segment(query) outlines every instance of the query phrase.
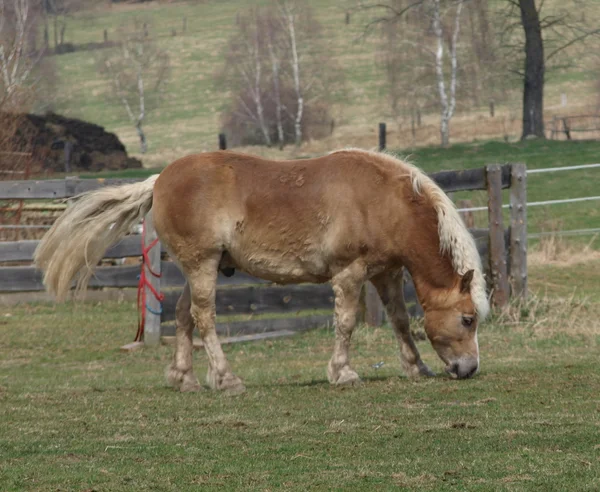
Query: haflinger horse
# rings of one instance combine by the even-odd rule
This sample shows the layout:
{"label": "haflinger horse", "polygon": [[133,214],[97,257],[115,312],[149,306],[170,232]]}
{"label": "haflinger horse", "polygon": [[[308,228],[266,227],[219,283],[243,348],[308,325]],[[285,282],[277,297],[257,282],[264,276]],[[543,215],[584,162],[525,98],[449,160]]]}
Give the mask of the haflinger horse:
{"label": "haflinger horse", "polygon": [[192,369],[192,331],[197,326],[208,357],[207,383],[210,388],[235,392],[244,390],[243,381],[232,372],[215,331],[215,292],[219,270],[234,268],[278,284],[331,282],[335,298],[334,318],[335,344],[326,373],[331,384],[344,385],[361,381],[349,361],[349,347],[357,312],[362,284],[370,279],[381,298],[399,344],[402,366],[408,376],[435,375],[423,362],[409,330],[409,320],[403,297],[403,267],[411,273],[423,311],[426,334],[450,376],[460,379],[472,377],[479,368],[477,326],[490,310],[477,246],[447,195],[428,177],[414,166],[384,153],[346,148],[315,159],[273,161],[229,151],[205,153],[183,157],[143,182],[99,189],[77,196],[44,237],[35,252],[35,264],[44,271],[45,286],[63,300],[77,277],[79,290],[84,288],[106,249],[126,235],[150,210],[160,240],[188,280],[176,308],[176,346],[173,360],[166,372],[168,383],[184,392],[201,389]]}

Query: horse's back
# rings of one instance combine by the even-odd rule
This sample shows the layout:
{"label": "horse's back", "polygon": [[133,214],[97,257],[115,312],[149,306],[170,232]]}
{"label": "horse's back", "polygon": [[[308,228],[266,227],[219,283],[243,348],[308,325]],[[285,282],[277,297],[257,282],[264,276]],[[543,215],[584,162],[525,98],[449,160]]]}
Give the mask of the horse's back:
{"label": "horse's back", "polygon": [[287,161],[274,161],[232,152],[215,152],[189,156],[174,162],[162,172],[155,186],[154,215],[161,238],[183,261],[191,255],[223,250],[228,251],[238,267],[256,275],[278,281],[326,281],[336,269],[368,252],[389,249],[391,238],[385,226],[386,208],[396,206],[392,196],[384,191],[392,178],[389,169],[365,162],[355,155],[330,155],[314,159]]}

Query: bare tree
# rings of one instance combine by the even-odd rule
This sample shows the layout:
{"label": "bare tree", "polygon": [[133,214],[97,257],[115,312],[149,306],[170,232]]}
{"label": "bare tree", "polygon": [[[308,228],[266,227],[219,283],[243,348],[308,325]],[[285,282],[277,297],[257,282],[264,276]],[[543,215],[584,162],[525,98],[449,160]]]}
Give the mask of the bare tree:
{"label": "bare tree", "polygon": [[[552,5],[548,7],[543,0],[505,0],[503,12],[498,15],[500,36],[505,58],[518,64],[509,70],[521,78],[523,85],[522,139],[533,137],[544,138],[543,100],[545,83],[548,72],[556,68],[565,68],[574,64],[576,59],[587,63],[587,55],[597,52],[597,48],[592,50],[585,43],[593,39],[597,41],[600,35],[600,30],[597,26],[599,20],[595,10],[590,8],[592,3],[585,0],[575,0],[574,5],[570,3]],[[574,56],[578,50],[582,52]]]}
{"label": "bare tree", "polygon": [[298,53],[298,48],[296,32],[297,16],[297,12],[298,6],[289,1],[284,0],[280,6],[280,10],[288,38],[291,57],[291,65],[293,76],[293,84],[297,103],[294,118],[295,140],[296,146],[299,146],[302,140],[302,120],[304,109],[304,103],[303,86],[301,80],[301,72],[300,59]]}
{"label": "bare tree", "polygon": [[119,44],[114,50],[108,52],[100,61],[100,72],[105,75],[112,88],[112,92],[117,101],[123,106],[130,120],[134,124],[140,140],[140,149],[143,154],[147,151],[147,139],[143,129],[143,125],[149,111],[157,105],[168,77],[169,65],[168,55],[160,49],[137,21],[133,25],[125,24],[119,30]]}
{"label": "bare tree", "polygon": [[281,45],[278,38],[281,31],[277,29],[277,25],[272,18],[269,18],[266,26],[267,38],[267,44],[271,66],[271,73],[273,89],[273,100],[275,104],[275,122],[277,130],[277,140],[280,151],[283,147],[285,141],[283,123],[283,107],[281,95],[281,54],[278,49]]}
{"label": "bare tree", "polygon": [[220,86],[227,86],[232,91],[232,103],[224,115],[224,126],[237,134],[246,133],[238,140],[269,145],[276,142],[280,148],[291,140],[297,145],[307,138],[313,137],[320,132],[315,130],[316,125],[325,123],[330,130],[327,98],[336,88],[340,79],[335,78],[335,63],[326,57],[326,51],[317,48],[320,34],[318,23],[313,17],[306,1],[274,0],[267,8],[253,9],[243,14],[238,14],[236,32],[229,42],[224,57],[226,61],[216,76]]}
{"label": "bare tree", "polygon": [[18,106],[20,100],[26,92],[30,91],[36,81],[32,74],[34,70],[39,63],[43,55],[43,51],[33,52],[31,42],[35,37],[35,29],[37,28],[38,14],[30,0],[0,0],[0,106],[6,108],[13,108]]}
{"label": "bare tree", "polygon": [[447,91],[444,70],[444,39],[441,24],[441,15],[440,0],[433,0],[433,30],[435,34],[437,45],[435,57],[435,63],[437,79],[441,108],[441,117],[440,130],[442,146],[449,146],[449,124],[450,120],[454,114],[456,103],[457,65],[457,43],[460,26],[460,17],[462,10],[464,0],[458,0],[457,3],[454,24],[451,37],[449,57],[451,67],[450,71],[449,92]]}
{"label": "bare tree", "polygon": [[[362,4],[361,9],[383,11],[382,15],[371,20],[364,29],[368,33],[375,25],[382,25],[394,34],[392,38],[397,44],[389,47],[394,53],[385,60],[389,80],[393,85],[398,84],[400,78],[404,79],[401,91],[393,90],[393,105],[397,106],[401,97],[411,101],[418,100],[417,93],[427,100],[435,89],[440,110],[440,133],[442,146],[447,146],[449,142],[449,123],[455,111],[459,76],[459,56],[458,41],[464,0],[447,1],[433,0],[396,0],[385,3],[371,4]],[[408,78],[403,72],[409,58],[409,63]],[[434,79],[429,83],[431,74]],[[424,92],[429,90],[429,95]]]}

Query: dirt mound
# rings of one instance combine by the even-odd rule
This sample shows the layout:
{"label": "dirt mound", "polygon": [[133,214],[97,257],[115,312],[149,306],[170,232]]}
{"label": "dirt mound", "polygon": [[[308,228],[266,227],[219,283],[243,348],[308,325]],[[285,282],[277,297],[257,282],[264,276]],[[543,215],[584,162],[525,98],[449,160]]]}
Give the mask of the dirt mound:
{"label": "dirt mound", "polygon": [[0,116],[4,127],[11,135],[5,135],[0,140],[6,152],[0,152],[0,168],[14,169],[15,160],[10,155],[16,153],[30,153],[30,162],[21,158],[18,167],[29,165],[32,174],[46,171],[63,172],[114,170],[142,167],[142,163],[137,159],[129,157],[124,146],[115,134],[108,132],[101,126],[73,118],[69,118],[53,113],[48,113],[42,116],[30,114],[4,114]]}

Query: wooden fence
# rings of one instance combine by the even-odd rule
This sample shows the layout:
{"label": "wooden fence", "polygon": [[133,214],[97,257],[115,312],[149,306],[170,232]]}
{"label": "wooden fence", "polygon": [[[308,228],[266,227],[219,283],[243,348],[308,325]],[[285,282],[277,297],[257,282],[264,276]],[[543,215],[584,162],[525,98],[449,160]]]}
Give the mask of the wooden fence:
{"label": "wooden fence", "polygon": [[[447,192],[478,190],[488,190],[489,229],[472,230],[491,281],[494,303],[498,306],[504,305],[509,297],[509,282],[514,294],[525,296],[527,287],[526,252],[525,165],[514,164],[458,171],[443,171],[429,175]],[[217,295],[217,330],[221,335],[242,334],[279,330],[303,330],[330,323],[333,304],[333,294],[330,285],[277,286],[237,271],[233,278],[219,275]],[[161,335],[172,335],[175,305],[185,279],[174,262],[166,261],[157,245],[150,256],[152,270],[162,273],[160,278],[148,275],[155,289],[166,294],[162,306],[150,303],[153,297],[148,290],[146,312],[145,343],[151,344],[158,343]],[[60,180],[0,182],[0,199],[55,199],[66,198],[104,186],[140,181],[136,179],[78,179],[68,178]],[[0,242],[0,263],[7,266],[0,266],[0,292],[27,292],[44,290],[41,273],[32,266],[11,266],[15,262],[31,262],[38,240]],[[89,288],[137,288],[140,272],[140,265],[128,266],[98,266]],[[130,235],[109,249],[104,258],[139,257],[142,253],[141,235]],[[371,324],[380,324],[384,319],[382,306],[372,286],[368,284],[365,297],[366,309],[365,320]],[[422,314],[410,277],[406,275],[405,296],[412,315]],[[502,219],[502,189],[511,188],[511,219],[509,228],[505,230]],[[151,242],[155,234],[150,215],[146,218],[146,243]],[[270,316],[258,319],[254,318],[266,314]]]}

